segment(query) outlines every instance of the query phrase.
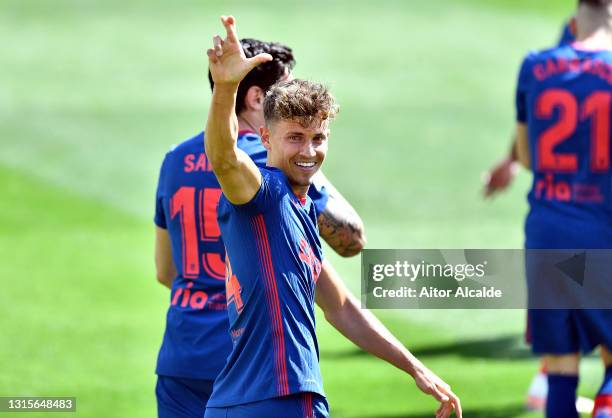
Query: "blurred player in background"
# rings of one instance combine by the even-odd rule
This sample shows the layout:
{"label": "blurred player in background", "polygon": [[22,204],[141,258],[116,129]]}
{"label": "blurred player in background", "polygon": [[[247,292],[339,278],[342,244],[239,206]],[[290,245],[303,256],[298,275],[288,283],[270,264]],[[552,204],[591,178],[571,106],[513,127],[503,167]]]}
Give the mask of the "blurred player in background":
{"label": "blurred player in background", "polygon": [[[579,0],[578,10],[572,26],[576,27],[577,41],[572,44],[529,54],[522,63],[517,90],[517,108],[516,155],[523,165],[533,171],[533,185],[529,195],[530,210],[525,225],[527,249],[612,248],[612,187],[612,171],[610,167],[610,126],[612,99],[612,0]],[[612,417],[612,326],[612,310],[544,310],[532,309],[528,316],[533,351],[544,356],[548,374],[548,393],[545,415],[550,418],[577,418],[576,401],[580,352],[587,353],[599,345],[605,369],[604,380],[595,400],[593,416],[597,418]],[[530,277],[528,282],[538,278]]]}
{"label": "blurred player in background", "polygon": [[[231,340],[227,331],[228,318],[226,309],[225,280],[225,252],[217,221],[217,206],[221,190],[205,154],[203,142],[204,134],[201,133],[176,147],[167,154],[162,165],[158,186],[155,220],[156,226],[156,263],[158,280],[171,289],[165,334],[159,354],[156,372],[158,376],[156,391],[159,417],[181,417],[202,418],[215,379],[221,370],[231,349]],[[239,126],[238,147],[245,151],[257,164],[265,165],[267,153],[256,131],[263,125],[263,100],[266,92],[272,84],[289,76],[295,62],[291,49],[281,44],[243,38],[241,42],[247,58],[262,53],[269,53],[274,59],[255,68],[241,82],[237,95],[236,108]],[[360,252],[365,242],[362,221],[354,210],[321,173],[315,179],[309,193],[316,207],[320,234],[337,253],[343,256],[351,256]]]}
{"label": "blurred player in background", "polygon": [[[486,198],[492,197],[497,193],[502,192],[510,186],[520,166],[517,160],[515,138],[512,139],[508,155],[497,163],[483,175],[484,186],[483,193]],[[542,359],[539,370],[534,377],[528,389],[526,404],[526,408],[530,410],[544,410],[548,391],[548,385],[546,373],[546,364]],[[575,24],[571,18],[563,27],[557,46],[569,45],[575,41]],[[593,409],[593,400],[580,396],[576,403],[578,411],[582,413],[590,413]],[[527,342],[530,343],[529,338],[529,333],[527,333]]]}
{"label": "blurred player in background", "polygon": [[442,402],[435,416],[445,418],[455,410],[461,418],[460,401],[445,383],[418,361],[369,311],[360,309],[360,304],[347,290],[329,263],[323,259],[313,205],[307,194],[311,180],[325,160],[330,121],[338,111],[334,98],[322,84],[301,80],[284,81],[273,86],[264,99],[265,124],[260,130],[262,142],[268,151],[267,167],[257,167],[245,153],[236,147],[238,125],[235,110],[236,91],[243,77],[257,64],[273,58],[266,53],[250,58],[245,57],[235,31],[234,18],[221,17],[227,33],[225,40],[215,35],[214,48],[207,51],[211,73],[215,84],[207,123],[205,144],[206,152],[223,191],[218,210],[220,227],[227,250],[228,263],[227,284],[228,308],[233,349],[224,368],[217,379],[205,413],[205,418],[279,418],[328,417],[329,413],[321,382],[314,310],[315,297],[327,320],[345,336],[363,349],[382,358],[411,375],[420,389]]}

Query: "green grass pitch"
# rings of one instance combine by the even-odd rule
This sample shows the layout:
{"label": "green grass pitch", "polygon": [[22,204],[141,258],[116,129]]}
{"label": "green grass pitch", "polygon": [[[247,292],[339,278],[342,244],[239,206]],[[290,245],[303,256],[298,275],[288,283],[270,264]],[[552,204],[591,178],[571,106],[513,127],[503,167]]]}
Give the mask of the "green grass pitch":
{"label": "green grass pitch", "polygon": [[[513,121],[513,88],[520,58],[528,49],[552,45],[574,1],[489,0],[286,2],[268,0],[219,2],[190,0],[174,3],[155,1],[4,0],[0,6],[1,69],[0,74],[0,279],[0,396],[77,396],[78,413],[64,416],[118,418],[154,417],[154,364],[163,329],[168,292],[155,282],[152,256],[154,192],[158,169],[165,149],[203,129],[209,97],[204,53],[212,35],[220,31],[219,14],[237,15],[240,35],[285,42],[294,48],[297,59],[296,75],[329,83],[343,108],[334,126],[325,171],[363,216],[371,248],[520,248],[528,175],[523,172],[510,193],[485,203],[479,194],[481,172],[506,150]],[[538,365],[522,342],[524,311],[387,311],[378,313],[393,332],[428,365],[446,379],[462,397],[466,418],[536,417],[522,410],[525,389]],[[319,324],[322,369],[332,412],[335,418],[416,418],[432,416],[436,404],[417,391],[409,377],[356,349],[320,319]],[[358,291],[359,259],[341,260],[327,252],[353,291]],[[592,396],[600,377],[596,357],[585,361],[581,393]]]}

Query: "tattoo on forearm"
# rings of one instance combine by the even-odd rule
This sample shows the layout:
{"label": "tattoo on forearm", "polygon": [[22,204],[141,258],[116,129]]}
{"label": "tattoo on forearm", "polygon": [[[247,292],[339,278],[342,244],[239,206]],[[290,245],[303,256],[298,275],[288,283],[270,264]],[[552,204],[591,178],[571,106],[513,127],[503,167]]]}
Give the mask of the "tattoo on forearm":
{"label": "tattoo on forearm", "polygon": [[343,205],[335,199],[330,199],[324,211],[319,215],[318,220],[319,229],[321,237],[339,254],[343,256],[349,256],[356,255],[363,248],[365,241],[361,219],[359,217],[349,205]]}

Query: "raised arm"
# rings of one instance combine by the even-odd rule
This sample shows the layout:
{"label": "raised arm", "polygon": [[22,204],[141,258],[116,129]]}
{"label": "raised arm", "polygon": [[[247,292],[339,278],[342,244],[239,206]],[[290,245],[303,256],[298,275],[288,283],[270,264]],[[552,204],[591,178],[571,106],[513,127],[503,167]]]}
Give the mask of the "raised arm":
{"label": "raised arm", "polygon": [[323,187],[328,191],[328,201],[323,211],[318,215],[318,224],[321,237],[340,255],[344,257],[350,257],[359,254],[366,244],[366,240],[363,222],[355,210],[350,204],[320,171],[313,178],[313,185],[319,189]]}
{"label": "raised arm", "polygon": [[413,377],[420,390],[432,396],[442,404],[436,413],[436,418],[446,418],[455,410],[457,417],[462,418],[462,413],[459,398],[454,394],[446,383],[431,371],[409,352],[371,312],[365,309],[361,309],[358,301],[348,290],[329,262],[324,261],[317,284],[316,293],[316,301],[324,312],[326,320],[351,341],[364,350],[382,359],[404,371]]}
{"label": "raised arm", "polygon": [[249,202],[261,187],[261,174],[249,156],[237,147],[238,123],[235,111],[236,95],[240,81],[256,66],[273,58],[268,54],[260,54],[252,58],[246,58],[236,33],[235,20],[232,16],[222,16],[221,20],[226,30],[226,38],[222,39],[217,34],[213,39],[213,48],[207,51],[210,71],[214,84],[213,94],[206,127],[205,144],[206,154],[209,161],[225,195],[229,201],[235,204],[241,204]]}

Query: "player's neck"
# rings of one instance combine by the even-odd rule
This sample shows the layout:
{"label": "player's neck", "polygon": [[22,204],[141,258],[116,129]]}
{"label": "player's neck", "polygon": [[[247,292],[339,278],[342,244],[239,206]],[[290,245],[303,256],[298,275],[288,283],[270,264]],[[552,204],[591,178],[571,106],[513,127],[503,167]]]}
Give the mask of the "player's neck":
{"label": "player's neck", "polygon": [[309,186],[293,185],[291,185],[292,190],[296,197],[300,199],[305,199],[307,195],[309,188]]}
{"label": "player's neck", "polygon": [[257,133],[259,136],[259,128],[264,126],[264,120],[263,115],[259,115],[262,112],[245,110],[246,111],[241,112],[237,117],[240,131],[251,131]]}
{"label": "player's neck", "polygon": [[307,196],[310,185],[304,185],[293,182],[287,172],[283,168],[282,164],[277,163],[270,159],[270,153],[268,153],[268,157],[266,162],[266,166],[269,167],[275,168],[282,171],[285,176],[290,187],[295,196],[301,199]]}
{"label": "player's neck", "polygon": [[602,28],[591,32],[587,34],[581,34],[580,31],[577,38],[579,43],[579,44],[590,50],[612,50],[612,30]]}
{"label": "player's neck", "polygon": [[584,5],[579,8],[576,19],[577,41],[587,49],[596,50],[608,50],[612,49],[612,10],[601,9]]}

